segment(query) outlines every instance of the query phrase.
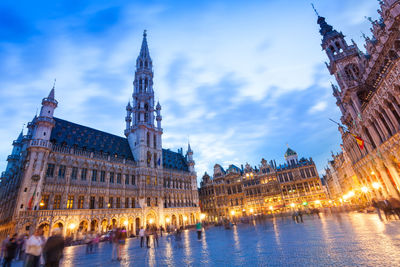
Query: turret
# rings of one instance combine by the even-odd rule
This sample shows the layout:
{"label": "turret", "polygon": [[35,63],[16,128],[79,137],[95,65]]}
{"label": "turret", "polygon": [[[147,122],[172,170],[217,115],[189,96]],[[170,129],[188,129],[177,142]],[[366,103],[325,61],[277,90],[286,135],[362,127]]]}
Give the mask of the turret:
{"label": "turret", "polygon": [[193,159],[193,152],[190,146],[190,143],[188,143],[188,147],[186,155],[186,159],[189,167],[189,171],[192,172],[196,171],[194,169],[195,161]]}
{"label": "turret", "polygon": [[286,162],[287,160],[288,165],[294,165],[298,163],[298,156],[296,152],[290,148],[288,146],[287,150],[284,155]]}
{"label": "turret", "polygon": [[[154,109],[154,102],[153,79],[152,63],[147,42],[147,34],[144,30],[142,43],[139,55],[136,61],[136,67],[135,76],[133,84],[133,104],[131,108],[129,103],[127,107],[126,126],[125,135],[127,136],[134,158],[140,167],[162,168],[162,154],[161,137],[162,133],[161,124],[161,117],[160,113],[161,107],[159,104]],[[156,113],[157,127],[154,124],[155,115]]]}

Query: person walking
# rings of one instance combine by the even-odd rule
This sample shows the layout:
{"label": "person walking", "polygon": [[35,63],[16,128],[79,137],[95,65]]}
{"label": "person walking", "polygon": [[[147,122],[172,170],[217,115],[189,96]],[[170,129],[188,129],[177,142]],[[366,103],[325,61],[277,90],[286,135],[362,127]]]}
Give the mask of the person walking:
{"label": "person walking", "polygon": [[63,251],[65,244],[64,238],[62,236],[62,232],[60,228],[55,228],[54,230],[53,228],[52,236],[49,237],[44,246],[43,250],[43,254],[45,262],[45,267],[57,267],[59,266],[59,262],[63,256]]}
{"label": "person walking", "polygon": [[26,242],[26,254],[25,263],[24,267],[39,267],[40,265],[40,257],[42,252],[42,248],[44,243],[43,237],[43,229],[41,228],[37,228],[35,232]]}
{"label": "person walking", "polygon": [[392,208],[394,213],[397,215],[398,219],[400,219],[400,200],[396,198],[392,197],[390,197],[389,200],[388,200],[391,205]]}
{"label": "person walking", "polygon": [[380,220],[381,221],[383,221],[380,210],[378,203],[375,199],[372,199],[371,206],[374,207],[377,213]]}
{"label": "person walking", "polygon": [[199,241],[200,240],[202,235],[202,225],[200,221],[196,224],[197,237]]}
{"label": "person walking", "polygon": [[143,247],[144,239],[145,235],[145,231],[143,227],[140,227],[139,233],[140,239],[140,247]]}
{"label": "person walking", "polygon": [[157,247],[155,246],[159,247],[158,238],[158,231],[157,227],[154,227],[153,230],[153,239],[154,247]]}
{"label": "person walking", "polygon": [[146,240],[146,244],[147,248],[150,248],[150,235],[151,235],[150,231],[150,227],[148,226],[147,225],[145,232]]}
{"label": "person walking", "polygon": [[112,259],[113,261],[118,259],[118,240],[119,238],[118,233],[118,229],[114,229],[111,236],[112,248]]}
{"label": "person walking", "polygon": [[17,239],[17,234],[14,234],[8,241],[6,245],[5,246],[5,250],[3,262],[3,267],[10,267],[11,265],[12,260],[15,258],[18,246]]}
{"label": "person walking", "polygon": [[122,260],[122,249],[125,244],[127,236],[127,232],[125,228],[121,228],[123,229],[119,229],[118,242],[118,255],[117,260],[120,261]]}
{"label": "person walking", "polygon": [[3,240],[1,244],[1,248],[0,263],[2,262],[5,256],[6,246],[10,238],[10,237],[8,234],[4,240]]}

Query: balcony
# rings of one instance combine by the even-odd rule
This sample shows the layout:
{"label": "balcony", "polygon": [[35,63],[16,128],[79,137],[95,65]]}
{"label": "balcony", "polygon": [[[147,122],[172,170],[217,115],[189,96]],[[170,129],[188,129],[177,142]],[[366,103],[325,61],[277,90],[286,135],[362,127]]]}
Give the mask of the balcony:
{"label": "balcony", "polygon": [[18,155],[10,155],[7,157],[7,161],[15,161],[19,160],[20,156]]}
{"label": "balcony", "polygon": [[39,148],[51,149],[52,144],[51,143],[51,142],[47,140],[37,139],[32,139],[34,140],[30,140],[28,147],[29,148],[34,148],[32,147]]}

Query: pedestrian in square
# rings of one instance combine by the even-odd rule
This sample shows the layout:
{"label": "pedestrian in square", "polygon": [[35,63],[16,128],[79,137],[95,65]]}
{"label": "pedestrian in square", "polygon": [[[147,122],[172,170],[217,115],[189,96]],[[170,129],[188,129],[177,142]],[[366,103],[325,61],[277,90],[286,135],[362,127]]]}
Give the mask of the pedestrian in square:
{"label": "pedestrian in square", "polygon": [[145,232],[146,240],[146,244],[147,248],[150,248],[150,236],[151,234],[150,227],[147,225]]}
{"label": "pedestrian in square", "polygon": [[35,232],[26,242],[26,254],[25,263],[24,267],[39,267],[40,265],[40,259],[44,242],[43,233],[43,229],[41,228],[37,228]]}
{"label": "pedestrian in square", "polygon": [[145,235],[145,231],[143,227],[140,227],[139,233],[140,239],[140,247],[143,247],[144,239]]}
{"label": "pedestrian in square", "polygon": [[3,267],[10,267],[11,265],[12,260],[15,258],[17,251],[18,246],[17,239],[17,234],[14,234],[8,241],[5,245],[4,257],[3,262]]}
{"label": "pedestrian in square", "polygon": [[157,230],[158,231],[157,227],[154,227],[153,230],[153,239],[154,247],[159,246],[158,239],[158,234]]}
{"label": "pedestrian in square", "polygon": [[198,240],[202,239],[201,238],[202,232],[202,225],[200,221],[196,224],[197,236]]}
{"label": "pedestrian in square", "polygon": [[43,251],[43,255],[45,262],[45,267],[57,267],[59,266],[59,262],[63,256],[63,252],[65,244],[65,240],[62,236],[62,230],[59,228],[55,228],[54,230],[53,228],[52,236],[49,237],[44,246]]}

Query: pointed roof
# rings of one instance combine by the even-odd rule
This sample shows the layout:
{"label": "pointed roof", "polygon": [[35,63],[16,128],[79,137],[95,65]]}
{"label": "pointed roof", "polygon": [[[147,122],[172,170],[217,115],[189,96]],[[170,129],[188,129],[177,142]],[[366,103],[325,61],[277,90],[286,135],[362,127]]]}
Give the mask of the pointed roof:
{"label": "pointed roof", "polygon": [[150,57],[147,41],[147,34],[146,30],[144,30],[142,43],[140,52],[139,57],[142,58],[150,58]]}
{"label": "pointed roof", "polygon": [[157,102],[156,109],[159,110],[161,110],[161,106],[158,100]]}
{"label": "pointed roof", "polygon": [[22,129],[16,141],[19,142],[21,142],[23,138],[23,129]]}
{"label": "pointed roof", "polygon": [[297,153],[295,151],[288,147],[287,151],[285,153],[285,157],[292,156],[293,155],[297,155]]}
{"label": "pointed roof", "polygon": [[190,144],[188,141],[188,148],[187,153],[193,153],[193,152],[190,146]]}
{"label": "pointed roof", "polygon": [[55,98],[55,90],[54,85],[50,92],[48,96],[48,99],[50,99],[54,100]]}

